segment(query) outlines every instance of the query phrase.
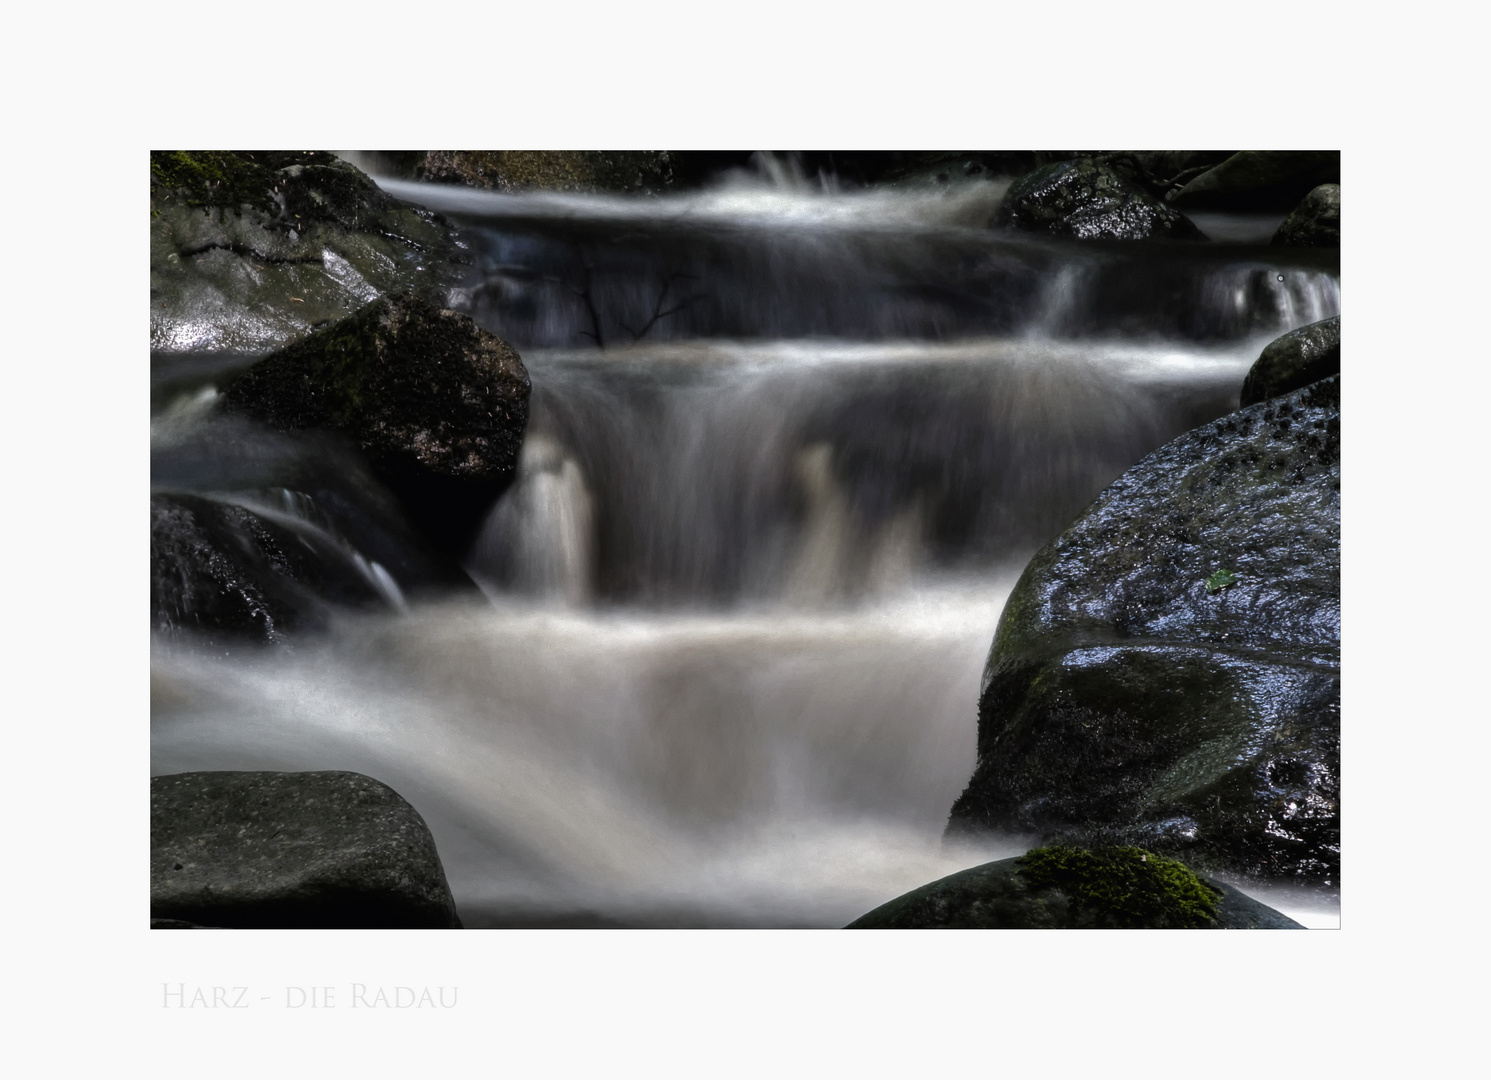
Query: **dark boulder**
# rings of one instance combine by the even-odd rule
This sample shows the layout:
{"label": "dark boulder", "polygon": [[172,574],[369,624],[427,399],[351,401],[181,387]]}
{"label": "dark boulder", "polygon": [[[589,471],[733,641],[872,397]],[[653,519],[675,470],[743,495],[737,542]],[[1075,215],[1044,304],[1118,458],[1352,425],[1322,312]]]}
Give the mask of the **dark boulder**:
{"label": "dark boulder", "polygon": [[1241,151],[1195,177],[1169,197],[1174,206],[1184,210],[1288,211],[1317,185],[1340,182],[1340,151]]}
{"label": "dark boulder", "polygon": [[1335,885],[1339,867],[1339,378],[1333,378],[1222,417],[1157,449],[1114,482],[1071,526],[1034,556],[1005,605],[979,696],[978,766],[950,816],[949,835],[995,830],[1081,843],[1129,843],[1177,855],[1198,868]]}
{"label": "dark boulder", "polygon": [[1318,186],[1310,191],[1279,227],[1271,241],[1274,246],[1307,247],[1340,247],[1340,184],[1331,183]]}
{"label": "dark boulder", "polygon": [[466,257],[458,245],[455,226],[438,215],[397,202],[355,167],[325,152],[177,151],[151,154],[151,349],[157,353],[260,353],[283,346],[391,291],[419,292],[443,300],[462,275]]}
{"label": "dark boulder", "polygon": [[375,474],[398,496],[415,525],[442,551],[459,559],[491,504],[512,479],[526,422],[530,381],[517,352],[465,316],[411,295],[382,298],[347,318],[255,364],[227,388],[223,406],[280,430],[327,429],[343,434],[367,458]]}
{"label": "dark boulder", "polygon": [[1287,393],[1339,373],[1340,369],[1340,320],[1338,316],[1299,328],[1281,336],[1266,346],[1246,376],[1241,393],[1241,405],[1248,406]]}
{"label": "dark boulder", "polygon": [[151,918],[184,925],[238,928],[454,928],[460,925],[434,842],[420,814],[392,789],[372,778],[351,772],[195,772],[151,778]]}
{"label": "dark boulder", "polygon": [[1086,159],[1052,164],[1019,178],[1009,188],[992,224],[996,226],[1080,239],[1140,239],[1154,237],[1197,240],[1206,238],[1187,217],[1160,201],[1142,186],[1108,165]]}
{"label": "dark boulder", "polygon": [[234,641],[271,642],[281,641],[288,632],[325,627],[331,605],[366,606],[384,602],[371,570],[364,570],[325,533],[296,529],[240,506],[193,494],[157,492],[151,496],[151,622],[156,631],[171,637],[187,636],[221,644]]}
{"label": "dark boulder", "polygon": [[1195,874],[1178,861],[1130,846],[1087,850],[1057,847],[1034,850],[1020,857],[988,863],[945,877],[891,900],[848,925],[852,929],[1268,929],[1301,928],[1300,924],[1227,885]]}

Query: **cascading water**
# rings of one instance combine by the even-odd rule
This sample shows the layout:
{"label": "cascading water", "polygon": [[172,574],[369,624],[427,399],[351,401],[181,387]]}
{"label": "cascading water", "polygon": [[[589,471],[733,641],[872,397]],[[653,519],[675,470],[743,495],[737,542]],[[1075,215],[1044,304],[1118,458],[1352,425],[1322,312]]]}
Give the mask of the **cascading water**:
{"label": "cascading water", "polygon": [[[839,192],[780,175],[664,198],[496,194],[385,181],[394,194],[464,222],[474,266],[452,302],[519,349],[533,381],[531,415],[516,481],[492,509],[465,562],[485,597],[422,601],[398,585],[420,575],[375,488],[334,444],[273,434],[212,413],[212,391],[183,385],[177,368],[157,380],[154,483],[267,512],[348,562],[379,600],[281,648],[216,652],[158,638],[152,652],[153,770],[201,769],[352,769],[384,780],[418,807],[434,832],[465,925],[839,926],[901,892],[973,863],[1025,850],[1027,837],[964,850],[941,844],[947,811],[973,771],[978,680],[1003,602],[1026,560],[1130,464],[1177,434],[1236,407],[1242,377],[1266,340],[1339,311],[1338,271],[1318,253],[1269,250],[1242,220],[1226,244],[1083,245],[994,234],[981,226],[1004,188],[992,182],[940,191]],[[1269,901],[1317,923],[1323,918],[1276,894]]]}

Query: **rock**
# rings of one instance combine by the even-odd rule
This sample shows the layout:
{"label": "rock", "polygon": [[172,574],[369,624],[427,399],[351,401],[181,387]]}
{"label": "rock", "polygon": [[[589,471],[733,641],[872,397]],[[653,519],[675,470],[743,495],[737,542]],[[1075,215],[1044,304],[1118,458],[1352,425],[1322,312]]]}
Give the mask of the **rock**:
{"label": "rock", "polygon": [[993,225],[1080,239],[1138,239],[1157,237],[1200,240],[1205,238],[1188,218],[1158,200],[1145,189],[1110,166],[1086,159],[1052,164],[1021,177],[1010,186],[994,220]]}
{"label": "rock", "polygon": [[992,830],[1083,843],[1129,843],[1176,855],[1203,869],[1335,886],[1339,867],[1339,378],[1332,378],[1222,417],[1162,446],[1118,478],[1069,528],[1034,556],[1006,604],[983,677],[976,770],[950,815],[949,836]]}
{"label": "rock", "polygon": [[1318,184],[1340,183],[1339,151],[1241,151],[1191,180],[1169,197],[1175,207],[1188,210],[1288,211]]}
{"label": "rock", "polygon": [[431,182],[457,184],[500,191],[638,192],[658,193],[674,187],[673,161],[667,151],[428,151],[414,171],[416,178]]}
{"label": "rock", "polygon": [[278,642],[290,631],[323,628],[331,605],[368,606],[384,601],[370,576],[362,571],[324,535],[291,529],[240,506],[186,493],[154,493],[151,498],[151,622],[156,631],[170,637],[188,636],[219,644],[235,641]]}
{"label": "rock", "polygon": [[1179,862],[1131,846],[1091,850],[1047,848],[968,869],[915,889],[871,911],[849,925],[849,929],[1038,929],[1117,928],[1268,929],[1303,928],[1300,924],[1223,883],[1195,874]]}
{"label": "rock", "polygon": [[321,152],[157,152],[151,154],[151,348],[155,353],[226,352],[262,353],[305,337],[314,327],[335,321],[389,291],[415,291],[443,299],[462,274],[463,255],[453,225],[430,212],[398,203],[353,166]]}
{"label": "rock", "polygon": [[1287,393],[1339,373],[1340,369],[1340,320],[1338,316],[1287,332],[1266,346],[1246,376],[1241,393],[1241,405],[1248,406]]}
{"label": "rock", "polygon": [[195,772],[151,778],[151,919],[179,923],[236,928],[456,928],[460,925],[442,866],[427,826],[413,807],[386,785],[354,772]]}
{"label": "rock", "polygon": [[1340,184],[1331,183],[1318,186],[1310,191],[1279,227],[1271,241],[1273,246],[1318,247],[1340,247]]}
{"label": "rock", "polygon": [[459,559],[491,504],[511,480],[526,423],[530,381],[518,354],[500,339],[478,327],[469,316],[440,308],[418,297],[401,295],[380,299],[347,318],[255,364],[225,390],[224,409],[252,417],[278,430],[326,429],[342,434],[365,455],[376,475],[398,496],[415,525],[442,551]]}

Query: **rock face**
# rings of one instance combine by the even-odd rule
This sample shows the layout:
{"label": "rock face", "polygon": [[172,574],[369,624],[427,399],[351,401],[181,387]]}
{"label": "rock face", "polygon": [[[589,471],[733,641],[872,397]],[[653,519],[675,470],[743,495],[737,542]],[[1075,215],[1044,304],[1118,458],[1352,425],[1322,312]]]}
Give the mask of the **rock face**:
{"label": "rock face", "polygon": [[581,192],[636,192],[657,193],[671,188],[674,183],[674,163],[667,151],[428,151],[413,171],[417,178],[439,183],[452,183],[507,192],[531,190]]}
{"label": "rock face", "polygon": [[994,220],[993,225],[1080,239],[1138,239],[1157,237],[1176,239],[1206,239],[1190,220],[1111,167],[1088,160],[1054,163],[1020,178],[1011,185]]}
{"label": "rock face", "polygon": [[1340,369],[1340,320],[1339,315],[1286,333],[1265,347],[1245,378],[1241,393],[1241,405],[1248,406],[1281,395],[1339,373]]}
{"label": "rock face", "polygon": [[1272,240],[1274,246],[1315,247],[1340,247],[1340,184],[1321,184],[1310,191],[1279,227]]}
{"label": "rock face", "polygon": [[978,762],[969,786],[953,806],[948,834],[997,830],[1083,843],[1129,843],[1178,855],[1195,867],[1333,885],[1339,880],[1339,378],[1333,378],[1223,417],[1162,446],[1120,477],[1070,527],[1034,556],[1006,604],[984,675],[979,707]]}
{"label": "rock face", "polygon": [[157,353],[197,351],[261,353],[303,338],[315,327],[343,317],[386,292],[403,290],[444,297],[461,273],[455,228],[437,215],[396,202],[356,168],[323,152],[156,152],[151,157],[151,349]]}
{"label": "rock face", "polygon": [[1175,207],[1189,210],[1288,211],[1317,185],[1340,182],[1340,151],[1241,151],[1192,179],[1170,197]]}
{"label": "rock face", "polygon": [[434,842],[420,814],[394,791],[376,780],[352,772],[198,772],[155,777],[151,779],[151,918],[176,924],[238,928],[454,928],[460,925]]}
{"label": "rock face", "polygon": [[218,643],[235,641],[276,642],[288,632],[323,627],[330,604],[365,606],[383,601],[372,579],[323,537],[292,530],[240,506],[185,493],[154,493],[151,498],[151,618],[154,629],[171,637],[190,635]]}
{"label": "rock face", "polygon": [[1039,849],[1024,856],[984,864],[932,882],[880,906],[849,925],[849,929],[1303,929],[1300,924],[1223,883],[1195,875],[1180,863],[1151,852],[1129,847],[1089,851],[1055,848]]}
{"label": "rock face", "polygon": [[257,363],[227,388],[223,406],[280,430],[325,429],[343,434],[367,457],[375,473],[399,497],[413,521],[441,551],[460,557],[488,508],[512,478],[526,423],[530,381],[519,357],[505,342],[476,326],[469,316],[442,309],[416,296],[385,297],[336,324]]}

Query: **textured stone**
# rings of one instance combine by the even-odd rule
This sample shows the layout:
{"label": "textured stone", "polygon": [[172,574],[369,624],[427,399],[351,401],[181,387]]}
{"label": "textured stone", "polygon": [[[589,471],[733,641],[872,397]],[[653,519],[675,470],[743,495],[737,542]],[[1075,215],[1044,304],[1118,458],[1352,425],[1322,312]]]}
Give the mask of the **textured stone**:
{"label": "textured stone", "polygon": [[352,772],[197,772],[154,777],[151,781],[151,918],[178,924],[238,928],[454,928],[460,925],[434,842],[422,818],[402,797],[381,782]]}
{"label": "textured stone", "polygon": [[1170,196],[1172,203],[1180,209],[1246,211],[1289,210],[1317,185],[1340,182],[1340,151],[1241,151],[1194,178]]}
{"label": "textured stone", "polygon": [[[891,900],[849,924],[849,929],[1045,929],[1172,928],[1177,924],[1160,913],[1150,916],[1111,911],[1086,903],[1068,887],[1032,878],[1022,871],[1023,857],[991,862],[950,875]],[[1216,914],[1195,927],[1209,929],[1301,929],[1300,924],[1223,883],[1201,876],[1198,881],[1213,893]]]}
{"label": "textured stone", "polygon": [[1340,369],[1340,317],[1334,317],[1285,333],[1265,347],[1245,378],[1241,393],[1241,405],[1247,406],[1287,393],[1339,373]]}
{"label": "textured stone", "polygon": [[1155,237],[1198,240],[1206,238],[1187,217],[1155,198],[1149,191],[1111,166],[1084,159],[1053,164],[1021,177],[1010,186],[994,220],[993,225],[1078,239],[1141,239]]}
{"label": "textured stone", "polygon": [[1127,843],[1174,854],[1201,868],[1335,885],[1339,861],[1339,379],[1333,378],[1222,417],[1163,446],[1122,475],[1070,527],[1034,556],[1006,604],[984,676],[979,709],[978,765],[950,817],[949,834],[993,830],[1082,843]]}
{"label": "textured stone", "polygon": [[1280,226],[1271,241],[1274,246],[1303,247],[1340,247],[1341,238],[1340,209],[1340,184],[1323,184],[1311,190]]}

